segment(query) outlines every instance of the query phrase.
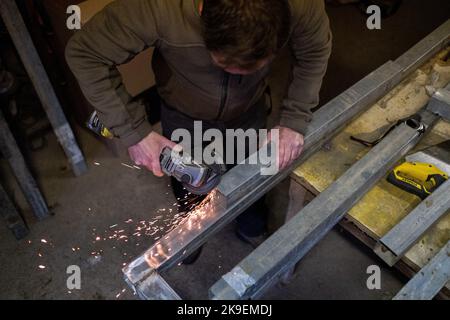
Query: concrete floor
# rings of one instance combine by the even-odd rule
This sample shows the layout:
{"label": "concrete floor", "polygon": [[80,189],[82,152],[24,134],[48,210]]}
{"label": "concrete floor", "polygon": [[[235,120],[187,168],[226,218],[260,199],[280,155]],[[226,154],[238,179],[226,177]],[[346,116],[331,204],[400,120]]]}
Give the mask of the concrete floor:
{"label": "concrete floor", "polygon": [[[174,201],[166,178],[159,179],[142,170],[132,169],[124,165],[130,163],[124,150],[117,159],[99,142],[84,130],[77,128],[77,134],[90,168],[86,175],[75,179],[68,168],[63,154],[52,134],[48,134],[48,147],[32,154],[30,161],[47,200],[53,207],[54,216],[42,222],[35,221],[11,178],[4,160],[0,160],[2,177],[6,180],[30,227],[31,233],[25,240],[16,241],[2,222],[0,224],[0,299],[135,299],[122,278],[121,267],[152,244],[164,231],[143,237],[132,236],[140,221],[146,221],[146,226],[155,221],[154,227],[171,221],[175,212]],[[368,31],[365,27],[365,17],[353,6],[328,8],[334,35],[334,50],[322,92],[322,102],[326,102],[387,60],[394,59],[448,18],[450,3],[445,0],[426,1],[410,0],[405,2],[396,15],[384,20],[380,31]],[[389,299],[404,285],[405,279],[396,272],[387,268],[371,252],[351,237],[334,229],[302,260],[297,277],[287,286],[276,285],[265,297],[272,299]],[[206,245],[198,261],[194,265],[174,267],[164,277],[184,299],[207,299],[207,290],[223,274],[233,267],[253,249],[237,240],[230,225],[210,240]],[[285,72],[288,60],[281,59],[275,64],[272,79],[275,99],[279,99],[286,81]],[[82,274],[82,289],[69,292],[66,286],[66,268],[70,265],[80,265]],[[382,290],[368,290],[366,268],[374,263],[382,268]],[[127,242],[117,237],[127,233]]]}

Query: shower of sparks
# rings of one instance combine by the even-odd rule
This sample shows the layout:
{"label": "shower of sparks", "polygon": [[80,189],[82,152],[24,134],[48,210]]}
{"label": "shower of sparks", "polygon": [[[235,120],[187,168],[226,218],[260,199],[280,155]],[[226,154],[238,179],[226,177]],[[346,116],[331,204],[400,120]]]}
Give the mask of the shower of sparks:
{"label": "shower of sparks", "polygon": [[[170,257],[174,246],[181,248],[184,243],[186,238],[185,236],[194,230],[201,230],[205,221],[212,217],[215,211],[213,209],[214,201],[217,197],[217,193],[213,191],[198,205],[195,207],[185,215],[179,216],[180,220],[160,241],[156,242],[154,246],[147,251],[144,257],[151,268],[156,269],[166,260]],[[173,233],[169,233],[176,228],[180,229]],[[186,255],[186,250],[184,250],[182,255]]]}
{"label": "shower of sparks", "polygon": [[[135,221],[131,218],[124,221],[126,225],[121,229],[122,224],[117,223],[109,227],[109,229],[100,234],[93,228],[93,235],[95,240],[93,243],[101,241],[113,240],[127,242],[132,238],[136,239],[139,238],[151,238],[156,241],[162,238],[163,234],[167,234],[174,229],[185,220],[186,216],[190,213],[178,213],[173,215],[174,209],[170,208],[160,208],[155,212],[160,213],[149,220],[143,220]],[[190,210],[195,207],[195,199],[188,204],[190,205],[186,207]],[[178,203],[174,203],[173,207],[178,206]],[[139,246],[138,242],[135,246]],[[135,228],[130,230],[130,228]]]}
{"label": "shower of sparks", "polygon": [[[185,239],[186,231],[201,229],[203,221],[207,218],[211,200],[215,197],[214,191],[199,204],[199,198],[187,195],[171,205],[161,208],[155,210],[151,218],[142,220],[130,218],[124,220],[101,228],[97,227],[92,228],[92,239],[90,247],[84,248],[90,257],[89,263],[93,264],[101,259],[105,253],[99,246],[105,249],[114,249],[120,252],[122,259],[121,264],[124,267],[130,263],[130,259],[134,254],[124,252],[128,247],[124,247],[123,244],[128,243],[134,248],[146,243],[155,243],[153,247],[153,253],[148,258],[149,265],[152,259],[156,259],[153,263],[157,265],[166,259],[171,255],[180,251],[168,244],[177,243],[177,239]],[[44,262],[44,254],[48,248],[54,247],[51,240],[47,237],[38,240],[42,245],[37,253],[41,263],[37,267],[40,271],[48,268],[41,262]],[[80,247],[74,243],[67,249],[75,254],[81,251]],[[89,214],[94,214],[93,208],[88,207]],[[29,240],[27,244],[31,245],[33,241]],[[175,229],[181,234],[174,234]],[[124,293],[119,292],[117,297]],[[139,170],[136,166],[132,169]],[[170,239],[174,236],[176,239]],[[112,243],[113,245],[104,245]],[[128,167],[132,166],[124,165]]]}

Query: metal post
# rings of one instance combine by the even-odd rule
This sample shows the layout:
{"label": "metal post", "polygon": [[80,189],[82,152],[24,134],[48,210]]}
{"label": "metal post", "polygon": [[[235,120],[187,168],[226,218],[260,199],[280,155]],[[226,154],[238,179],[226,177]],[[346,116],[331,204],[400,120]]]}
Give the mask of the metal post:
{"label": "metal post", "polygon": [[78,146],[73,133],[62,110],[61,106],[56,95],[36,50],[20,13],[14,0],[0,0],[0,13],[30,78],[33,84],[45,110],[59,142],[62,146],[76,176],[78,176],[86,172],[87,168],[84,158]]}
{"label": "metal post", "polygon": [[19,240],[23,238],[27,235],[29,231],[20,215],[17,211],[0,183],[0,214],[5,220],[9,229],[13,232],[14,236]]}
{"label": "metal post", "polygon": [[374,250],[388,265],[393,266],[420,238],[420,237],[450,209],[450,178],[422,202],[399,223],[380,239]]}
{"label": "metal post", "polygon": [[49,216],[49,211],[46,203],[38,187],[36,182],[27,168],[25,161],[8,126],[0,110],[0,151],[8,161],[19,184],[23,192],[35,215],[39,219],[43,219]]}

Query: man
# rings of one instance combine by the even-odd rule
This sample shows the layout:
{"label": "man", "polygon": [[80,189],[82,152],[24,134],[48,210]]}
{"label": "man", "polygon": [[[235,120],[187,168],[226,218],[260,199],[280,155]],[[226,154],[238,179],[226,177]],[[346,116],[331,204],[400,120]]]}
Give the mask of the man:
{"label": "man", "polygon": [[[331,34],[323,0],[116,0],[88,22],[81,31],[77,32],[67,45],[66,58],[86,97],[99,113],[100,120],[128,149],[131,159],[138,165],[145,166],[157,176],[163,176],[158,157],[165,146],[172,147],[176,144],[169,140],[173,131],[179,127],[192,131],[194,119],[203,121],[203,129],[214,128],[224,131],[228,128],[256,129],[265,128],[267,113],[263,98],[271,61],[284,46],[290,46],[295,60],[292,72],[292,81],[283,103],[279,125],[279,165],[281,170],[293,162],[302,152],[304,134],[311,117],[311,109],[318,105],[318,94],[331,50]],[[124,86],[116,66],[127,62],[137,54],[150,46],[154,46],[153,68],[159,93],[162,99],[162,119],[163,135],[154,132],[148,122],[143,105],[131,97]],[[238,233],[240,237],[250,242],[264,233],[265,225],[263,219],[264,205],[260,200],[238,218]],[[177,197],[183,199],[187,197],[178,183],[173,181],[174,190]]]}

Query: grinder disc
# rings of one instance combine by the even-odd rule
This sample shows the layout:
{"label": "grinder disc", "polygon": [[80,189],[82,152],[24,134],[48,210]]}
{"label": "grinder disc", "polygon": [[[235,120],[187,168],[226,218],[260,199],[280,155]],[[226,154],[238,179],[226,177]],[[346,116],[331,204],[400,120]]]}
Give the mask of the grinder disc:
{"label": "grinder disc", "polygon": [[200,187],[194,187],[188,184],[183,184],[184,188],[193,194],[198,195],[204,195],[208,193],[214,189],[220,182],[221,178],[219,175],[216,175],[213,177]]}
{"label": "grinder disc", "polygon": [[207,194],[215,188],[220,182],[222,174],[226,172],[226,166],[223,164],[217,164],[217,163],[210,166],[208,167],[212,170],[211,171],[210,175],[207,180],[202,186],[196,187],[193,186],[188,184],[183,184],[184,188],[193,194],[198,195],[203,195]]}

